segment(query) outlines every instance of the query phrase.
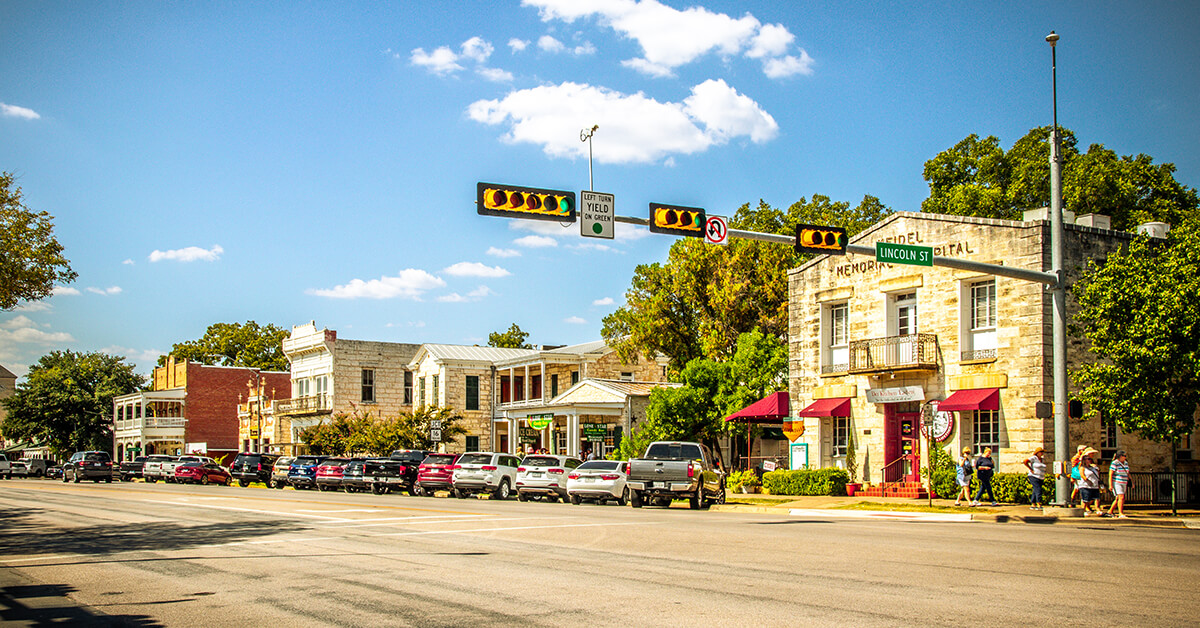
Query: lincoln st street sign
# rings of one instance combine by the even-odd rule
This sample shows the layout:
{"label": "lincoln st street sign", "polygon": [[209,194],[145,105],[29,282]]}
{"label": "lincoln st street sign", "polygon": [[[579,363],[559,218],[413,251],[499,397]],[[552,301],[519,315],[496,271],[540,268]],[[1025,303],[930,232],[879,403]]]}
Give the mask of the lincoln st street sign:
{"label": "lincoln st street sign", "polygon": [[878,262],[883,263],[906,264],[910,265],[933,266],[933,251],[932,247],[880,242],[876,242],[876,257]]}

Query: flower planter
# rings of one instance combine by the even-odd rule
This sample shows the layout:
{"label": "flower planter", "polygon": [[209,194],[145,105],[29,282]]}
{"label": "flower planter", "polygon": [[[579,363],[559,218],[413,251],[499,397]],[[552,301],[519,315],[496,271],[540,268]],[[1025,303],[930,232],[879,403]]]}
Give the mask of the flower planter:
{"label": "flower planter", "polygon": [[856,492],[863,486],[858,483],[847,483],[845,486],[847,496],[855,496]]}
{"label": "flower planter", "polygon": [[742,494],[757,494],[760,490],[759,486],[744,485],[740,487]]}

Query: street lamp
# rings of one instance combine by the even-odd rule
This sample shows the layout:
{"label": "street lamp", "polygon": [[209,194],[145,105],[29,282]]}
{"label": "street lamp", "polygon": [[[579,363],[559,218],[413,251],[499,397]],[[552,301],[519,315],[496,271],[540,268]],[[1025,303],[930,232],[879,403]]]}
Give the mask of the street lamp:
{"label": "street lamp", "polygon": [[591,141],[594,134],[598,129],[598,125],[594,125],[589,129],[583,129],[580,133],[580,138],[581,142],[587,142],[589,147],[589,190],[594,191],[595,189],[592,177],[592,143]]}
{"label": "street lamp", "polygon": [[[1050,138],[1050,148],[1051,272],[1058,276],[1058,283],[1051,288],[1052,304],[1053,381],[1054,411],[1055,459],[1061,468],[1069,454],[1067,411],[1068,404],[1066,354],[1066,311],[1065,307],[1066,287],[1064,269],[1063,222],[1061,171],[1062,163],[1057,116],[1056,49],[1059,36],[1053,31],[1044,39],[1050,44],[1052,56],[1052,86],[1053,126]],[[1065,504],[1070,493],[1068,476],[1063,472],[1057,475],[1055,499],[1057,504]]]}

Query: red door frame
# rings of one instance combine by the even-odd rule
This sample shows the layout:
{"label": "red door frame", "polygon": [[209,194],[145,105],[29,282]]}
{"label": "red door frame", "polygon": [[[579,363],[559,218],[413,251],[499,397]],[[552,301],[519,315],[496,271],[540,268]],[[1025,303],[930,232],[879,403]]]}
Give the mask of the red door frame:
{"label": "red door frame", "polygon": [[[886,470],[884,482],[904,481],[909,482],[920,482],[920,413],[903,413],[896,411],[894,404],[885,404],[884,441],[884,466]],[[903,457],[908,459],[908,463],[892,463]]]}

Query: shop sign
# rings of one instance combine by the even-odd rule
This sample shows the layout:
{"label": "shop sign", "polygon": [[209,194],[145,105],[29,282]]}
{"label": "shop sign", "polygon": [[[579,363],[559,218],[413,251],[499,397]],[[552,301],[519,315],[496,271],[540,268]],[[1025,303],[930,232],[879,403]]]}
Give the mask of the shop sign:
{"label": "shop sign", "polygon": [[529,415],[527,418],[528,423],[531,428],[538,430],[544,429],[552,423],[554,415],[552,414],[541,414],[537,415]]}
{"label": "shop sign", "polygon": [[537,430],[522,425],[519,429],[519,439],[522,444],[532,444],[537,442],[538,434]]}
{"label": "shop sign", "polygon": [[954,427],[954,416],[952,412],[938,410],[938,401],[930,401],[926,406],[930,421],[923,421],[922,428],[922,434],[928,439],[932,432],[932,438],[937,442],[942,442],[948,439],[953,431]]}
{"label": "shop sign", "polygon": [[588,441],[602,441],[606,439],[608,434],[608,425],[604,423],[582,423],[581,427],[583,434]]}
{"label": "shop sign", "polygon": [[919,386],[902,386],[898,387],[880,388],[869,389],[865,392],[868,403],[895,403],[917,401],[924,401],[924,394],[923,389]]}
{"label": "shop sign", "polygon": [[790,442],[794,442],[804,434],[805,430],[805,425],[803,420],[785,419],[781,429]]}

